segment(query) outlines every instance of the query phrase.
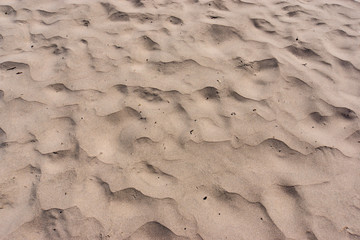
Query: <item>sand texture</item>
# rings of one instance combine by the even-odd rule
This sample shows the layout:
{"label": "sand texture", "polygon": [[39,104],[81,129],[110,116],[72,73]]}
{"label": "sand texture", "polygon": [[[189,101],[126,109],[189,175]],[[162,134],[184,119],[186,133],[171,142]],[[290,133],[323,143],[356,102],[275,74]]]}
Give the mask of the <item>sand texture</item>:
{"label": "sand texture", "polygon": [[0,0],[0,240],[90,239],[159,240],[318,240],[360,239],[360,3],[352,0],[213,0]]}

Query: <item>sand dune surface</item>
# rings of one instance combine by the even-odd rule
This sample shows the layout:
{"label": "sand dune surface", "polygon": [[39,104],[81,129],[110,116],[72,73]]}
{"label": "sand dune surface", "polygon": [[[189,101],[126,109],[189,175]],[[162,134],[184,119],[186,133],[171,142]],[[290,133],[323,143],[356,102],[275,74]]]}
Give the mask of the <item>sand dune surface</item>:
{"label": "sand dune surface", "polygon": [[318,240],[360,239],[360,3],[352,0],[282,0],[121,0],[53,0],[0,0],[0,240],[40,239],[120,239],[135,240],[160,239],[269,240],[297,239]]}

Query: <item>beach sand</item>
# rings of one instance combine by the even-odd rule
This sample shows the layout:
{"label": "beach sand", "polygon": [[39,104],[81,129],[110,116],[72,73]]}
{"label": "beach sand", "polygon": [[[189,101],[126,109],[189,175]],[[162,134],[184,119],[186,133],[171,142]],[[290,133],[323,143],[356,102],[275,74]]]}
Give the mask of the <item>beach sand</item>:
{"label": "beach sand", "polygon": [[360,41],[360,3],[350,0],[285,1],[275,0],[124,0],[120,1],[74,0],[1,0],[0,17],[0,239],[12,240],[35,239],[124,239],[269,240],[296,239],[321,240],[360,239]]}

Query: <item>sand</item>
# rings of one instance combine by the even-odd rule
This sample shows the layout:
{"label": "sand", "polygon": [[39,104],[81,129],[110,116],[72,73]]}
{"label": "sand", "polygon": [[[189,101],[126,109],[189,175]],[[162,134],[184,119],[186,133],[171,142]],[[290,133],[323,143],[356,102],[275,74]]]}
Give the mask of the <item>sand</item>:
{"label": "sand", "polygon": [[35,239],[177,239],[252,240],[299,239],[318,240],[360,239],[360,23],[360,3],[350,0],[285,1],[273,0],[173,0],[98,1],[94,0],[0,0],[0,240]]}

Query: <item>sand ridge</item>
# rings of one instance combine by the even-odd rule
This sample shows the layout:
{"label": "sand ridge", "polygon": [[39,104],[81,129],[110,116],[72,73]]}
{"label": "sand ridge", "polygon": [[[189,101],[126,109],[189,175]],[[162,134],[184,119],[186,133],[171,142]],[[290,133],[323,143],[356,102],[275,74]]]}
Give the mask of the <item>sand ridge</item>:
{"label": "sand ridge", "polygon": [[0,239],[282,239],[360,239],[360,124],[360,60],[359,55],[360,3],[350,0],[289,1],[227,0],[138,0],[110,1],[84,0],[48,1],[42,0],[20,1],[1,0],[0,8]]}

